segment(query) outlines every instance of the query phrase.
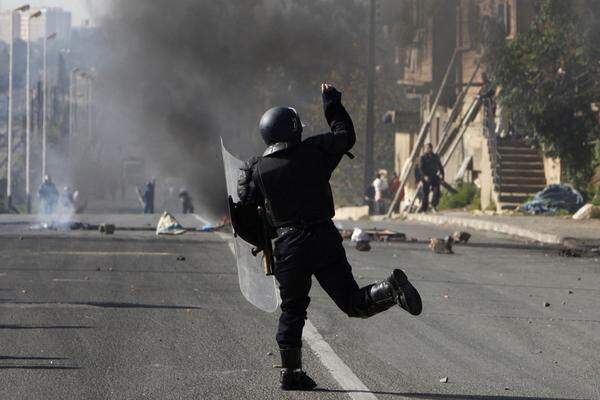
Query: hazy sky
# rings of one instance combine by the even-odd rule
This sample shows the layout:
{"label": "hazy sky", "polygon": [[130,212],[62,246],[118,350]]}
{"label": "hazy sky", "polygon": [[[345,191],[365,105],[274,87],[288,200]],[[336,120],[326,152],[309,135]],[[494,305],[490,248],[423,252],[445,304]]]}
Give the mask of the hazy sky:
{"label": "hazy sky", "polygon": [[[0,8],[4,10],[5,9],[14,8],[26,4],[36,7],[44,6],[61,7],[70,11],[73,13],[73,20],[75,25],[81,25],[82,21],[91,18],[93,14],[97,14],[102,12],[108,2],[107,0],[0,0]],[[91,5],[92,10],[89,9]]]}

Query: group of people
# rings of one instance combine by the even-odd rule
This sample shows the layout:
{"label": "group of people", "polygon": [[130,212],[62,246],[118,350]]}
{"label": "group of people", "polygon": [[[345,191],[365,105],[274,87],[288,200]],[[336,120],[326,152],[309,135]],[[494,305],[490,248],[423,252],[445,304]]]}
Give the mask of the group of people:
{"label": "group of people", "polygon": [[45,175],[43,180],[38,190],[38,195],[41,205],[41,213],[48,215],[54,214],[57,210],[57,206],[61,206],[63,210],[68,210],[70,211],[74,209],[75,199],[76,192],[68,186],[65,186],[61,195],[56,186],[49,175]]}
{"label": "group of people", "polygon": [[[154,203],[155,205],[155,194],[156,182],[155,178],[153,178],[147,182],[139,192],[143,206],[143,214],[154,214],[155,210]],[[194,208],[192,198],[188,191],[185,188],[181,188],[178,195],[181,205],[181,209],[183,214],[190,214],[194,213]],[[170,193],[173,191],[170,187],[169,191]]]}
{"label": "group of people", "polygon": [[[441,197],[440,186],[445,177],[444,167],[439,157],[435,152],[431,143],[426,143],[423,155],[419,158],[418,163],[415,168],[415,177],[419,187],[417,195],[420,200],[421,204],[419,212],[424,213],[430,210],[436,211]],[[386,170],[380,170],[371,184],[367,189],[365,193],[365,201],[369,208],[369,215],[382,215],[386,213],[401,184],[398,174],[394,172],[390,180]],[[402,191],[399,196],[395,211],[399,210],[399,203],[404,199],[404,191]]]}
{"label": "group of people", "polygon": [[369,208],[369,215],[382,215],[386,213],[393,198],[400,185],[400,180],[398,175],[394,172],[390,180],[387,171],[382,169],[378,171],[377,175],[371,184],[367,189],[365,195],[365,201]]}

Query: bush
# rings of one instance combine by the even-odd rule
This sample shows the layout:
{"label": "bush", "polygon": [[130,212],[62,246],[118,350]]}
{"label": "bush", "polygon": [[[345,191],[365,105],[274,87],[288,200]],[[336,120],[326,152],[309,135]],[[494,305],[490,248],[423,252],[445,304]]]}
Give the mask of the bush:
{"label": "bush", "polygon": [[480,208],[480,198],[479,189],[472,183],[465,183],[459,180],[456,187],[457,193],[445,192],[440,200],[439,209],[455,209],[464,208],[468,206]]}

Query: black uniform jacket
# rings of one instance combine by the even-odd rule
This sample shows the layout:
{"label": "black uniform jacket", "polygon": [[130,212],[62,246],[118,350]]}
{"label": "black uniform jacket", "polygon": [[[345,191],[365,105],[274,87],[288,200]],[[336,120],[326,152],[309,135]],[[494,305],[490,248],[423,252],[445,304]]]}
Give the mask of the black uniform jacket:
{"label": "black uniform jacket", "polygon": [[334,91],[323,94],[325,117],[332,131],[326,133],[310,137],[298,143],[270,146],[262,157],[252,159],[246,163],[245,174],[240,179],[238,191],[242,202],[264,200],[271,225],[276,228],[314,223],[330,219],[334,216],[334,205],[329,181],[333,172],[345,154],[354,146],[356,139],[354,127],[351,119],[341,102],[341,93]]}

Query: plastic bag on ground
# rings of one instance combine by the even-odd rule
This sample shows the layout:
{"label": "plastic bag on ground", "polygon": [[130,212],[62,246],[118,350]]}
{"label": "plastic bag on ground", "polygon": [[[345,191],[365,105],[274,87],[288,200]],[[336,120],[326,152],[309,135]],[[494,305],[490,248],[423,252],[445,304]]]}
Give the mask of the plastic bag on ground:
{"label": "plastic bag on ground", "polygon": [[581,194],[570,185],[562,184],[552,184],[543,189],[542,191],[537,193],[532,201],[527,202],[523,207],[524,211],[534,214],[540,214],[555,213],[561,210],[565,210],[569,212],[575,212],[581,208],[584,204],[584,200]]}
{"label": "plastic bag on ground", "polygon": [[170,214],[168,212],[164,212],[160,218],[157,227],[156,231],[156,235],[180,235],[186,232],[185,228]]}

